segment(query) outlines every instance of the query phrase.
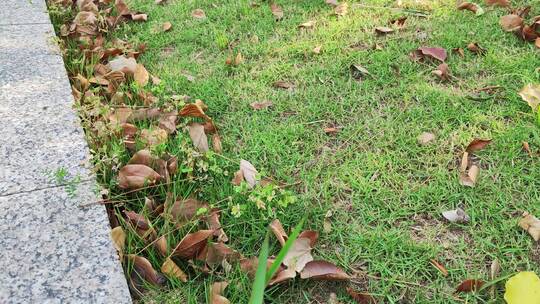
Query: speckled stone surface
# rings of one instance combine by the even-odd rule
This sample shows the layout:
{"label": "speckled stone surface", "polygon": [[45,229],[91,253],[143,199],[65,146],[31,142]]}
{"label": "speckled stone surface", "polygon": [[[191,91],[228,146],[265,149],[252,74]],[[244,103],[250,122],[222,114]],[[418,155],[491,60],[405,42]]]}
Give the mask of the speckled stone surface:
{"label": "speckled stone surface", "polygon": [[88,160],[88,151],[84,139],[84,135],[79,125],[77,117],[71,107],[72,101],[71,91],[62,59],[58,54],[58,50],[50,41],[54,34],[51,24],[39,24],[35,25],[0,25],[0,129],[4,133],[0,137],[0,178],[0,195],[39,189],[57,184],[53,175],[63,169],[69,176],[87,180],[90,175]]}
{"label": "speckled stone surface", "polygon": [[111,245],[109,234],[110,229],[103,206],[97,205],[82,209],[77,205],[95,200],[95,196],[92,191],[93,183],[88,182],[77,185],[74,195],[70,188],[59,187],[0,197],[0,249],[2,258],[0,262],[0,303],[131,303],[130,297],[122,270],[116,253]]}
{"label": "speckled stone surface", "polygon": [[43,23],[45,24],[50,23],[45,2],[44,0],[0,0],[0,25],[7,24],[30,24]]}
{"label": "speckled stone surface", "polygon": [[[84,208],[78,206],[99,200],[95,194],[96,184],[88,163],[89,151],[77,115],[72,108],[73,102],[69,84],[63,62],[53,42],[54,33],[45,9],[44,0],[0,0],[0,270],[0,303],[132,303],[120,262],[110,239],[110,229],[105,208],[99,204]],[[77,177],[81,181],[66,187],[57,181],[54,174],[61,171],[68,173],[63,183]]]}

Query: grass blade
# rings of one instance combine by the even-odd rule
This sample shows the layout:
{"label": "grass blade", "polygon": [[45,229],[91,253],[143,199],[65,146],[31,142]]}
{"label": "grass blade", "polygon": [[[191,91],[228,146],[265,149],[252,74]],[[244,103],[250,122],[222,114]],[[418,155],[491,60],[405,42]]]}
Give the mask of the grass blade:
{"label": "grass blade", "polygon": [[304,222],[306,218],[305,216],[296,227],[291,234],[278,254],[275,260],[271,266],[266,274],[266,284],[267,284],[279,268],[285,257],[287,253],[290,249],[300,233]]}
{"label": "grass blade", "polygon": [[255,275],[255,279],[252,287],[252,291],[249,303],[252,304],[261,304],[263,303],[265,287],[266,287],[266,282],[265,278],[267,262],[269,251],[269,235],[267,231],[259,256],[257,270]]}

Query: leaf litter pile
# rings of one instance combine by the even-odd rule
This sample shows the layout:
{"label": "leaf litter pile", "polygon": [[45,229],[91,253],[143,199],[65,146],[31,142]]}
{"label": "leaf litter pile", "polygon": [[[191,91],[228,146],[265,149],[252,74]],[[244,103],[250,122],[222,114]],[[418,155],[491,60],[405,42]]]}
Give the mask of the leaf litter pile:
{"label": "leaf litter pile", "polygon": [[[89,142],[95,154],[96,169],[105,183],[117,191],[102,190],[103,200],[97,203],[107,205],[112,226],[111,236],[128,276],[130,289],[135,297],[142,297],[148,289],[172,287],[174,282],[188,282],[201,276],[222,277],[236,267],[252,278],[259,264],[255,252],[240,252],[230,247],[225,227],[220,221],[223,210],[200,199],[193,190],[189,195],[178,195],[175,188],[181,183],[189,183],[194,187],[201,187],[211,179],[208,165],[223,152],[218,127],[209,115],[211,109],[201,100],[182,95],[172,95],[166,102],[155,96],[151,88],[160,86],[161,80],[137,60],[146,48],[145,44],[134,45],[109,35],[126,22],[146,22],[149,17],[146,13],[131,10],[123,0],[50,0],[51,4],[70,12],[58,31],[63,43],[66,61],[81,60],[85,65],[72,65],[69,69],[73,95],[76,100]],[[348,273],[331,261],[316,259],[311,255],[319,235],[318,231],[304,230],[294,242],[268,286],[280,284],[297,279],[306,279],[353,282],[359,278],[381,278],[362,272]],[[486,5],[508,9],[510,14],[500,17],[500,27],[525,41],[532,42],[540,49],[540,17],[527,18],[531,7],[512,8],[509,1],[486,0]],[[475,187],[481,175],[480,158],[475,155],[490,146],[492,139],[473,139],[460,155],[458,183],[464,187]],[[450,54],[442,47],[421,45],[410,53],[410,59],[421,64],[433,65],[432,75],[442,82],[451,82],[453,78],[447,59]],[[274,190],[285,187],[271,178],[264,178],[248,160],[240,160],[238,169],[230,181],[233,186],[247,188],[247,192],[268,188]],[[533,272],[520,272],[507,281],[505,298],[508,303],[523,303],[529,292],[517,291],[525,285],[535,284],[538,278]],[[499,265],[496,259],[491,262],[491,281],[465,277],[450,297],[456,299],[458,293],[485,292],[498,282]],[[518,93],[529,105],[540,121],[540,85],[529,84]],[[208,292],[209,303],[229,303],[226,289],[232,282],[218,280],[211,283]],[[536,241],[540,240],[540,219],[525,211],[518,225]],[[388,26],[378,26],[373,29],[376,36],[390,35],[405,28],[407,16],[390,21]],[[355,303],[376,303],[378,296],[356,288],[342,287]],[[466,211],[459,207],[441,214],[449,223],[468,224],[472,220]],[[375,77],[365,66],[353,64],[348,68],[352,78],[359,82]],[[289,235],[277,218],[268,225],[279,244],[284,245]],[[325,0],[336,18],[346,16],[350,8],[346,2]],[[117,148],[111,142],[121,145],[129,152],[130,157],[125,159],[108,158],[106,150]],[[462,1],[456,8],[482,16],[485,12],[481,5]],[[284,9],[275,2],[269,2],[269,9],[277,23],[285,17]],[[233,67],[241,65],[245,60],[241,52],[231,53],[224,64]],[[428,145],[438,140],[433,133],[425,132],[417,137],[418,145]],[[272,101],[262,100],[249,104],[254,111],[263,111],[273,107]],[[487,51],[476,41],[463,47],[475,55],[484,55]],[[448,270],[436,258],[428,262],[444,276],[448,276]],[[285,90],[295,89],[295,83],[277,80],[272,86]],[[317,26],[317,21],[310,20],[298,25],[298,30],[307,31]],[[195,9],[190,16],[202,21],[208,17],[202,9]],[[176,29],[171,22],[162,22],[159,31],[168,32]],[[341,127],[327,126],[323,131],[329,135],[338,133]],[[451,49],[451,55],[465,57],[463,48]],[[258,209],[266,209],[265,202],[255,199]],[[236,205],[232,207],[232,214],[241,212],[243,207]],[[332,214],[328,212],[324,224],[326,232]],[[311,51],[319,55],[324,47],[320,44]],[[533,155],[527,142],[523,142],[524,152]],[[180,145],[173,153],[167,149],[168,145]],[[128,243],[137,250],[125,251]],[[155,5],[164,5],[167,1],[156,0]],[[193,76],[185,74],[186,78],[192,82]],[[274,261],[270,256],[268,266]]]}

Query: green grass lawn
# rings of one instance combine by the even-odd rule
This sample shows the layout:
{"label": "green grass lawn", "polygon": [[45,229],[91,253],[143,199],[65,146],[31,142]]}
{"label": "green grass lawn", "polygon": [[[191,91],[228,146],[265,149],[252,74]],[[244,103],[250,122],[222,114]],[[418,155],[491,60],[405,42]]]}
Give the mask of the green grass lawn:
{"label": "green grass lawn", "polygon": [[[359,276],[348,285],[376,296],[383,303],[471,303],[502,302],[503,284],[499,284],[496,295],[452,294],[459,283],[468,278],[489,279],[491,261],[500,260],[502,276],[521,270],[540,271],[540,247],[516,224],[523,210],[540,215],[540,129],[529,107],[516,93],[526,84],[539,82],[538,53],[534,46],[499,28],[499,18],[508,13],[506,9],[484,7],[486,13],[479,17],[468,11],[458,11],[453,0],[436,1],[404,0],[401,10],[390,0],[349,1],[349,14],[338,18],[323,0],[276,1],[284,10],[284,19],[276,22],[266,1],[230,0],[171,0],[164,6],[149,0],[131,0],[132,8],[149,14],[146,23],[129,23],[113,35],[130,42],[147,44],[147,51],[137,60],[163,81],[155,94],[164,99],[173,94],[185,94],[204,101],[219,128],[223,143],[224,157],[214,156],[210,166],[218,167],[196,195],[225,211],[220,218],[232,246],[247,256],[257,256],[267,225],[276,215],[287,229],[294,226],[307,213],[307,227],[322,233],[313,256],[335,262],[349,273]],[[265,175],[287,184],[298,200],[286,208],[274,208],[275,213],[250,206],[237,218],[230,211],[235,204],[246,204],[246,197],[237,195],[229,182],[241,159],[249,160]],[[231,282],[225,294],[232,303],[247,303],[252,281],[239,270],[211,275],[192,273],[188,283],[172,282],[172,289],[152,292],[146,300],[151,303],[203,303],[210,283],[222,279]],[[333,291],[344,304],[353,301],[344,291],[347,284],[297,280],[267,289],[266,303],[325,303]],[[459,185],[459,164],[463,150],[473,138],[493,138],[493,143],[476,154],[481,170],[475,189]],[[442,83],[431,73],[438,64],[414,62],[408,55],[420,46],[438,46],[447,49],[452,80]],[[440,212],[458,207],[465,209],[472,219],[469,224],[451,224],[443,219]],[[387,26],[390,20],[407,15],[405,29],[381,37],[374,33],[374,26]],[[350,76],[350,64],[360,64],[372,74],[359,81]],[[181,152],[189,137],[184,134],[168,145],[171,152]],[[416,137],[424,131],[437,135],[432,144],[418,145]],[[234,57],[240,51],[245,61],[235,68],[225,64],[228,57]],[[268,100],[274,104],[269,109],[254,111],[249,104]],[[178,181],[176,192],[186,196],[196,188]],[[512,1],[514,6],[533,4],[532,16],[539,14],[538,1]],[[486,49],[483,55],[474,54],[465,48],[471,41]],[[279,80],[295,83],[292,90],[276,89],[272,84]],[[449,270],[446,278],[429,261],[434,258]],[[331,211],[331,231],[322,231],[326,212]],[[191,17],[193,9],[203,9],[207,18],[202,20]],[[309,20],[317,21],[313,29],[302,29],[297,26]],[[522,142],[527,140],[534,154],[531,158],[522,149]],[[492,94],[478,94],[477,90],[497,85]],[[454,48],[466,49],[464,59],[450,51]],[[166,21],[173,23],[171,31],[161,32],[161,26]],[[325,127],[339,127],[338,134],[325,134]],[[273,254],[280,248],[273,239]],[[320,55],[311,51],[321,45]],[[144,245],[127,250],[139,252]],[[130,155],[120,152],[125,161]],[[155,268],[162,262],[156,257]],[[193,82],[183,75],[193,75]]]}

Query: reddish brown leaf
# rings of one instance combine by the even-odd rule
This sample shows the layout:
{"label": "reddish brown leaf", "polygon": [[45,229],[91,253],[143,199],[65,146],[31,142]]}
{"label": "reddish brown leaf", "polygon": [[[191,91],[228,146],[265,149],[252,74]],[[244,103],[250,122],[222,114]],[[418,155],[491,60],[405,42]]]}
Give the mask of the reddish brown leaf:
{"label": "reddish brown leaf", "polygon": [[154,269],[149,261],[145,258],[140,256],[134,255],[128,255],[128,259],[133,263],[133,272],[140,278],[154,285],[158,286],[163,284],[164,280],[162,276]]}
{"label": "reddish brown leaf", "polygon": [[476,291],[480,289],[484,283],[484,281],[475,279],[469,279],[464,281],[456,288],[456,292],[471,292]]}
{"label": "reddish brown leaf", "polygon": [[310,245],[312,240],[308,238],[302,238],[298,237],[293,243],[290,249],[286,254],[283,260],[283,264],[287,267],[295,270],[298,272],[304,271],[303,270],[307,263],[308,263],[314,260],[311,254],[312,247]]}
{"label": "reddish brown leaf", "polygon": [[437,47],[420,47],[413,53],[413,57],[421,60],[426,58],[430,58],[438,60],[442,62],[444,62],[447,57],[447,54],[445,49]]}
{"label": "reddish brown leaf", "polygon": [[475,42],[472,42],[468,44],[467,49],[472,52],[478,54],[484,54],[486,51],[487,50],[479,46],[479,44]]}
{"label": "reddish brown leaf", "polygon": [[508,0],[486,0],[486,5],[491,6],[508,7],[510,6],[510,1]]}
{"label": "reddish brown leaf", "polygon": [[313,248],[315,245],[319,236],[319,234],[317,231],[311,230],[304,230],[306,231],[303,231],[299,234],[298,238],[306,238],[310,240],[310,246]]}
{"label": "reddish brown leaf", "polygon": [[170,211],[172,216],[173,221],[178,222],[176,223],[182,224],[196,218],[199,210],[204,208],[208,209],[208,204],[195,199],[189,198],[182,200],[177,200],[172,206]]}
{"label": "reddish brown leaf", "polygon": [[168,249],[167,240],[165,236],[161,236],[160,238],[155,241],[154,246],[162,256],[167,256],[168,254]]}
{"label": "reddish brown leaf", "polygon": [[464,2],[457,6],[458,11],[459,10],[467,10],[472,12],[476,14],[481,14],[481,9],[477,4],[469,2]]}
{"label": "reddish brown leaf", "polygon": [[309,278],[323,280],[349,280],[351,277],[340,268],[333,264],[329,262],[321,260],[308,262],[300,273],[301,278],[305,279]]}
{"label": "reddish brown leaf", "polygon": [[124,214],[125,214],[129,221],[133,226],[141,229],[148,230],[150,227],[145,217],[133,211],[128,211],[124,210]]}
{"label": "reddish brown leaf", "polygon": [[206,262],[209,266],[214,267],[221,265],[224,260],[228,262],[233,262],[238,260],[242,257],[238,252],[232,249],[223,243],[209,243],[207,247],[207,253],[205,259]]}
{"label": "reddish brown leaf", "polygon": [[444,277],[448,276],[448,272],[446,268],[441,264],[436,261],[435,259],[431,259],[430,261],[433,266],[442,273]]}
{"label": "reddish brown leaf", "polygon": [[243,173],[242,170],[238,170],[235,174],[231,182],[234,186],[239,186],[244,179]]}
{"label": "reddish brown leaf", "polygon": [[187,104],[181,109],[179,114],[182,116],[193,117],[198,118],[202,118],[208,121],[211,121],[210,117],[207,116],[204,112],[200,105],[196,104]]}
{"label": "reddish brown leaf", "polygon": [[530,156],[528,157],[532,157],[532,153],[528,142],[524,141],[523,140],[522,144],[523,150]]}
{"label": "reddish brown leaf", "polygon": [[324,134],[330,135],[334,135],[338,133],[339,133],[340,129],[341,128],[335,127],[326,127],[322,130],[326,133]]}
{"label": "reddish brown leaf", "polygon": [[147,166],[135,164],[136,165],[127,165],[121,168],[118,177],[118,183],[120,188],[125,189],[138,189],[146,186],[155,184],[160,178],[160,175],[151,168]]}
{"label": "reddish brown leaf", "polygon": [[483,149],[493,141],[490,139],[485,139],[487,140],[475,138],[474,140],[470,142],[466,149],[467,152],[470,153],[477,151],[479,151]]}
{"label": "reddish brown leaf", "polygon": [[461,57],[463,58],[465,56],[464,51],[462,48],[455,48],[451,50],[453,51],[452,52],[457,54]]}
{"label": "reddish brown leaf", "polygon": [[445,63],[443,63],[439,65],[436,70],[432,71],[432,74],[436,75],[440,80],[445,81],[449,79],[449,68],[447,64]]}
{"label": "reddish brown leaf", "polygon": [[364,293],[358,292],[347,286],[346,290],[349,295],[354,299],[356,303],[361,304],[373,304],[377,303],[377,302],[374,297],[367,293]]}
{"label": "reddish brown leaf", "polygon": [[269,226],[271,230],[276,237],[278,241],[281,245],[282,246],[284,245],[288,237],[288,236],[283,227],[279,219],[274,219],[270,224]]}
{"label": "reddish brown leaf", "polygon": [[288,268],[277,272],[274,276],[269,282],[268,285],[272,286],[289,280],[295,278],[297,274],[295,270],[293,269]]}
{"label": "reddish brown leaf", "polygon": [[178,256],[185,259],[192,259],[198,255],[206,246],[207,240],[212,236],[213,232],[212,230],[201,230],[194,233],[187,234],[180,242],[176,247],[173,253],[174,256]]}
{"label": "reddish brown leaf", "polygon": [[475,165],[472,165],[469,169],[469,171],[460,173],[460,176],[459,181],[461,185],[471,187],[475,187],[476,183],[479,173],[479,167]]}
{"label": "reddish brown leaf", "polygon": [[392,25],[398,28],[399,29],[401,29],[405,27],[405,23],[407,19],[407,17],[405,16],[403,16],[396,19],[393,19],[389,21],[390,25]]}
{"label": "reddish brown leaf", "polygon": [[218,133],[214,133],[212,136],[212,142],[214,151],[218,154],[221,154],[222,152],[222,147],[221,138]]}
{"label": "reddish brown leaf", "polygon": [[129,74],[133,75],[135,73],[137,66],[136,60],[133,58],[128,58],[124,56],[119,56],[114,59],[110,61],[109,62],[107,66],[112,72],[118,71],[123,73],[125,74]]}
{"label": "reddish brown leaf", "polygon": [[228,237],[225,232],[222,228],[220,221],[219,222],[220,213],[218,210],[214,210],[207,216],[206,221],[208,225],[208,228],[214,231],[213,235],[216,237],[218,242],[226,242],[228,241]]}
{"label": "reddish brown leaf", "polygon": [[348,12],[348,3],[344,2],[340,3],[342,4],[337,5],[334,9],[334,14],[339,17],[341,17],[345,16]]}
{"label": "reddish brown leaf", "polygon": [[519,32],[519,37],[526,41],[527,41],[531,42],[536,40],[538,38],[538,34],[536,32],[533,27],[526,25],[524,26],[522,26]]}
{"label": "reddish brown leaf", "polygon": [[128,164],[138,164],[147,166],[152,168],[154,165],[157,158],[152,155],[149,149],[144,149],[135,153],[128,162]]}

